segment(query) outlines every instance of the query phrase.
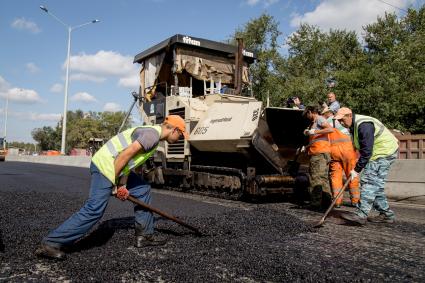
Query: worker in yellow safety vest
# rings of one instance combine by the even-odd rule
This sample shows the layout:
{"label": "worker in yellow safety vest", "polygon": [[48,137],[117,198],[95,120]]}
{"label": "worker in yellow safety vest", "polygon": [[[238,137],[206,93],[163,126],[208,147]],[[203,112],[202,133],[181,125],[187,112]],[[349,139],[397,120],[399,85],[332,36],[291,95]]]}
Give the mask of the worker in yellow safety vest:
{"label": "worker in yellow safety vest", "polygon": [[[151,201],[150,185],[139,175],[133,171],[146,162],[146,160],[154,154],[160,141],[166,141],[170,143],[174,143],[183,138],[187,139],[188,135],[186,131],[185,121],[179,115],[169,115],[161,125],[135,127],[124,131],[113,137],[96,152],[92,159],[90,167],[91,179],[91,184],[89,197],[84,206],[58,227],[49,233],[42,241],[40,246],[36,251],[37,256],[56,259],[65,259],[63,248],[72,244],[84,236],[101,218],[104,212],[111,194],[115,194],[120,200],[124,200],[130,195],[149,205]],[[165,244],[166,240],[154,234],[154,220],[152,212],[145,210],[136,204],[134,208],[135,217],[136,247],[152,246]]]}
{"label": "worker in yellow safety vest", "polygon": [[[354,147],[360,152],[360,156],[354,168],[350,173],[351,179],[356,178],[361,172],[360,179],[361,193],[360,198],[360,202],[355,213],[344,213],[340,216],[351,224],[360,225],[364,225],[367,221],[377,223],[394,223],[395,219],[394,213],[390,208],[384,190],[387,177],[391,166],[397,157],[398,153],[398,140],[378,119],[368,116],[356,114],[352,113],[351,109],[344,107],[339,109],[335,117],[344,127],[348,128],[353,136]],[[368,216],[373,206],[379,212],[379,216]]]}

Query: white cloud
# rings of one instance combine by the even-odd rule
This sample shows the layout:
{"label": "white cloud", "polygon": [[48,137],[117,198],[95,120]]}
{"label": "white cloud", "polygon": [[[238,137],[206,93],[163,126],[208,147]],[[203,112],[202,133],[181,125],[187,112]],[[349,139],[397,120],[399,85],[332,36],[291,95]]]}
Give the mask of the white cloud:
{"label": "white cloud", "polygon": [[34,34],[38,33],[42,30],[37,26],[37,24],[22,17],[23,18],[18,18],[14,20],[11,24],[12,27],[19,30],[25,30],[29,31]]}
{"label": "white cloud", "polygon": [[26,64],[26,66],[27,70],[31,73],[37,73],[41,70],[35,65],[35,63],[30,62]]}
{"label": "white cloud", "polygon": [[29,118],[30,120],[35,121],[53,121],[57,122],[57,121],[61,120],[62,116],[62,114],[52,114],[54,113],[49,114],[31,113],[30,112]]}
{"label": "white cloud", "polygon": [[1,75],[0,78],[0,94],[3,93],[7,92],[10,87],[10,85]]}
{"label": "white cloud", "polygon": [[323,30],[336,29],[344,29],[356,31],[359,36],[362,32],[362,26],[375,22],[378,16],[383,16],[387,12],[391,13],[400,11],[392,6],[396,6],[402,8],[407,6],[412,3],[412,0],[391,0],[391,6],[380,1],[360,0],[343,1],[339,0],[323,0],[312,12],[308,12],[302,15],[298,14],[293,14],[290,22],[292,27],[298,27],[302,23],[306,23],[317,26]]}
{"label": "white cloud", "polygon": [[75,81],[89,81],[93,82],[98,83],[104,82],[106,79],[107,78],[99,77],[92,75],[81,73],[76,73],[78,74],[74,74],[70,75],[70,80]]}
{"label": "white cloud", "polygon": [[260,3],[263,3],[264,6],[267,7],[278,2],[280,0],[246,0],[245,3],[250,6],[254,6]]}
{"label": "white cloud", "polygon": [[0,97],[5,98],[9,98],[9,101],[11,101],[22,104],[30,104],[42,102],[42,100],[38,94],[35,90],[19,88],[15,87],[11,88],[10,82],[9,84],[4,78],[0,76]]}
{"label": "white cloud", "polygon": [[9,89],[5,92],[0,92],[0,96],[4,98],[8,97],[9,101],[13,101],[17,103],[26,104],[31,104],[35,103],[42,102],[42,101],[38,94],[35,90],[19,88],[14,87],[16,88],[11,88]]}
{"label": "white cloud", "polygon": [[265,6],[267,7],[274,4],[278,2],[280,0],[265,0],[264,3]]}
{"label": "white cloud", "polygon": [[52,85],[50,89],[51,92],[55,93],[59,93],[63,92],[63,85],[58,83],[57,83],[53,85]]}
{"label": "white cloud", "polygon": [[72,102],[73,101],[77,101],[88,102],[88,103],[93,102],[97,102],[96,98],[88,93],[86,92],[79,92],[77,93],[71,97]]}
{"label": "white cloud", "polygon": [[[62,117],[62,114],[50,113],[23,112],[8,111],[8,115],[17,119],[25,121],[51,121],[55,122],[59,121]],[[1,109],[0,112],[2,111]]]}
{"label": "white cloud", "polygon": [[109,102],[105,104],[103,108],[103,111],[114,112],[120,111],[121,110],[121,106],[118,104],[113,102]]}
{"label": "white cloud", "polygon": [[[70,69],[79,73],[69,76],[73,80],[84,80],[99,83],[104,82],[107,76],[118,77],[118,85],[125,87],[138,87],[139,83],[137,77],[139,73],[138,66],[133,63],[133,56],[125,56],[117,52],[101,50],[92,55],[83,53],[78,55],[71,56],[70,61]],[[66,68],[66,62],[63,63],[63,68]]]}
{"label": "white cloud", "polygon": [[118,84],[120,86],[122,86],[128,88],[136,88],[138,89],[140,85],[139,76],[136,74],[129,77],[120,78]]}
{"label": "white cloud", "polygon": [[[137,70],[133,63],[133,57],[129,56],[124,56],[118,53],[111,51],[104,51],[102,50],[93,55],[86,55],[85,53],[75,56],[71,56],[70,61],[70,69],[78,71],[85,73],[100,75],[119,76],[126,76],[131,73]],[[64,69],[66,65],[64,62]]]}
{"label": "white cloud", "polygon": [[257,4],[260,0],[246,0],[246,4],[250,5],[248,6],[253,6]]}

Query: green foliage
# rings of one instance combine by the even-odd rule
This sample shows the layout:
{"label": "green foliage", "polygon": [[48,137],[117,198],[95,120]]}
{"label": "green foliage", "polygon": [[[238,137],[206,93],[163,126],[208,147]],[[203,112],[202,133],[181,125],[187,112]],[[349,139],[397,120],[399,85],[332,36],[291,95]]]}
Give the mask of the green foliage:
{"label": "green foliage", "polygon": [[378,92],[373,98],[376,102],[374,108],[369,110],[371,115],[378,117],[389,126],[404,131],[419,133],[425,132],[425,125],[424,121],[425,109],[425,56],[422,51],[425,41],[425,6],[418,11],[410,9],[404,18],[398,19],[393,15],[386,15],[375,23],[365,27],[366,33],[365,37],[367,54],[375,74],[371,83]]}
{"label": "green foliage", "polygon": [[[106,140],[117,134],[119,128],[126,115],[126,112],[91,112],[85,113],[79,109],[74,112],[72,111],[67,111],[67,125],[66,152],[73,148],[87,148],[89,139],[92,138],[102,138]],[[49,127],[37,128],[32,131],[32,138],[38,143],[41,150],[59,150],[60,148],[62,132],[62,121],[60,121],[55,128]],[[124,124],[124,129],[129,128],[131,124],[131,118]]]}
{"label": "green foliage", "polygon": [[302,98],[306,104],[315,104],[325,99],[326,93],[330,91],[325,83],[327,79],[332,78],[336,79],[339,83],[334,91],[337,90],[340,84],[339,77],[344,76],[344,74],[360,66],[367,59],[362,54],[362,50],[355,33],[351,32],[335,30],[331,30],[327,33],[322,32],[316,27],[306,24],[302,24],[297,32],[294,33],[287,41],[289,54],[286,67],[282,71],[287,79],[285,83],[284,97],[298,96]]}
{"label": "green foliage", "polygon": [[278,51],[278,38],[281,33],[278,29],[279,24],[271,15],[264,14],[259,17],[250,21],[241,28],[237,29],[233,37],[232,42],[235,44],[237,38],[243,38],[245,48],[255,53],[257,57],[257,63],[250,66],[250,71],[252,78],[252,89],[257,99],[265,101],[268,94],[273,100],[280,95],[280,79],[278,75],[277,76],[279,65],[283,63],[282,58]]}
{"label": "green foliage", "polygon": [[[335,92],[340,103],[353,109],[355,113],[373,116],[385,123],[388,127],[415,133],[425,133],[425,54],[422,50],[425,45],[425,5],[418,10],[409,9],[404,18],[398,18],[393,14],[387,14],[364,28],[365,34],[361,44],[356,33],[344,30],[330,30],[325,32],[314,26],[303,24],[287,40],[288,55],[284,56],[279,52],[279,35],[278,24],[273,17],[265,14],[248,22],[242,29],[237,29],[233,38],[242,37],[247,48],[256,52],[258,61],[251,66],[254,84],[253,88],[257,98],[264,101],[268,93],[273,106],[283,106],[288,97],[299,96],[305,104],[315,104],[326,99],[326,94],[330,91]],[[325,82],[329,77],[336,80],[336,86],[330,89]]]}
{"label": "green foliage", "polygon": [[[117,134],[120,127],[125,117],[126,113],[121,111],[119,112],[102,112],[98,114],[100,114],[99,119],[101,125],[101,129],[104,133],[104,138],[109,139],[113,136]],[[123,128],[123,130],[124,130],[130,127],[131,123],[131,121],[129,118]]]}
{"label": "green foliage", "polygon": [[37,128],[32,131],[31,134],[34,140],[38,143],[40,150],[56,150],[60,149],[60,138],[58,135],[57,131],[51,127],[44,126],[43,128]]}

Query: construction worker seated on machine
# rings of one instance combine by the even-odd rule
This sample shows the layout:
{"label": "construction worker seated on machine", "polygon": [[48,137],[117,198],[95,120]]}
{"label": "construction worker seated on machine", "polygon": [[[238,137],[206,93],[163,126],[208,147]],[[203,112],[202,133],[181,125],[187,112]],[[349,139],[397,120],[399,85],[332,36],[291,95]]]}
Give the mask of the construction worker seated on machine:
{"label": "construction worker seated on machine", "polygon": [[[36,255],[55,259],[65,259],[65,254],[61,249],[71,245],[84,236],[102,217],[110,197],[118,186],[115,195],[122,200],[126,200],[130,194],[139,200],[149,205],[151,202],[150,185],[144,181],[142,177],[132,171],[146,162],[149,157],[153,155],[157,148],[159,141],[166,141],[171,144],[177,142],[181,137],[188,138],[185,126],[185,122],[179,115],[169,115],[161,125],[135,127],[124,131],[113,137],[97,151],[93,158],[90,166],[91,182],[89,197],[84,206],[58,227],[47,235],[42,241],[41,245],[36,251]],[[152,246],[165,244],[166,240],[154,234],[154,219],[151,211],[143,210],[140,206],[134,205],[135,223],[136,247]]]}
{"label": "construction worker seated on machine", "polygon": [[[322,116],[326,118],[328,123],[334,128],[334,132],[329,133],[329,137],[331,148],[331,160],[329,169],[329,173],[331,182],[331,186],[333,193],[333,197],[337,196],[343,186],[343,174],[347,180],[350,178],[350,173],[355,167],[357,160],[356,152],[352,143],[351,136],[348,130],[340,124],[337,120],[333,119],[333,112],[329,107],[325,107],[321,112]],[[360,198],[359,183],[359,178],[357,177],[350,181],[349,187],[350,189],[351,206],[357,206]],[[335,204],[337,208],[341,206],[343,201],[343,196],[341,195],[337,200]]]}
{"label": "construction worker seated on machine", "polygon": [[310,185],[309,190],[311,201],[311,209],[324,209],[331,204],[331,192],[329,182],[329,175],[328,177],[331,150],[328,135],[333,132],[332,126],[327,122],[325,118],[319,115],[319,110],[317,106],[307,106],[304,111],[303,114],[311,123],[308,129],[304,130],[304,134],[309,137],[309,143],[307,147],[307,151],[310,158],[309,172],[310,176]]}

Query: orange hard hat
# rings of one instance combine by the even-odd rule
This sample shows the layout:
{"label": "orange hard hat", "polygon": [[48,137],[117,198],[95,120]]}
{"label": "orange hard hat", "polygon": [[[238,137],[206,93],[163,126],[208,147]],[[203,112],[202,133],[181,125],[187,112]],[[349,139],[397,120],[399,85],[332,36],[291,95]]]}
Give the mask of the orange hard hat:
{"label": "orange hard hat", "polygon": [[186,131],[186,126],[185,122],[181,116],[177,115],[168,115],[165,119],[165,123],[175,127],[181,131],[185,139],[189,139],[189,135]]}

